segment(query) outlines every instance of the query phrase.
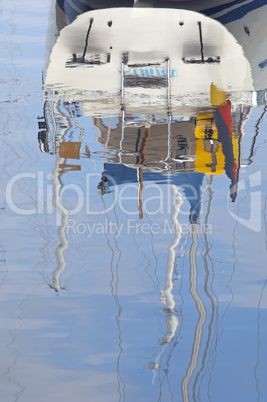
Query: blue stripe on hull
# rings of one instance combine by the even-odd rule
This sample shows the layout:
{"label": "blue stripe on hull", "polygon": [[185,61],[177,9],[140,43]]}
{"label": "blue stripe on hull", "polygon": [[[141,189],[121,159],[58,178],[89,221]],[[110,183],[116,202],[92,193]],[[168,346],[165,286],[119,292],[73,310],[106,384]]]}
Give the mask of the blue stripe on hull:
{"label": "blue stripe on hull", "polygon": [[[228,12],[226,8],[230,8],[228,7],[233,6],[236,4],[239,4],[243,2],[243,0],[239,0],[232,2],[227,4],[227,5],[215,7],[211,9],[207,9],[202,11],[202,13],[217,20],[223,24],[227,24],[234,21],[242,18],[247,14],[252,11],[266,5],[266,0],[255,0],[248,4],[241,5],[237,8]],[[213,17],[213,15],[224,10],[224,8],[226,12],[225,14],[218,17]]]}
{"label": "blue stripe on hull", "polygon": [[[70,23],[73,22],[78,15],[88,11],[90,11],[93,9],[92,8],[82,2],[81,2],[78,0],[72,0],[73,3],[77,8],[78,9],[73,8],[67,0],[57,0],[57,3],[58,5],[67,16]],[[81,11],[77,11],[77,9],[80,10]]]}
{"label": "blue stripe on hull", "polygon": [[[247,4],[241,4],[246,2],[243,0],[235,0],[223,5],[216,6],[206,9],[199,11],[209,17],[210,17],[215,19],[223,24],[227,24],[236,20],[240,19],[250,12],[266,5],[266,0],[255,0]],[[72,0],[72,3],[81,11],[78,11],[72,7],[68,0],[57,0],[58,6],[64,11],[68,18],[71,23],[79,14],[96,9],[89,6],[79,0]],[[238,5],[240,6],[232,10],[228,10],[233,6]],[[216,17],[215,14],[223,12],[225,13],[220,16]],[[127,4],[124,5],[129,8],[129,0]],[[179,8],[174,5],[173,9],[174,8],[180,9]],[[112,5],[111,8],[116,5]]]}

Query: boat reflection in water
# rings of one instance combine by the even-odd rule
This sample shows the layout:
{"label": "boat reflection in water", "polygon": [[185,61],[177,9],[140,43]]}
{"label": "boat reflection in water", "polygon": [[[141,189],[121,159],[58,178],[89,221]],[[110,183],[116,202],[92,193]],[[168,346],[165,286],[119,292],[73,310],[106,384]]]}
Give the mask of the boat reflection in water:
{"label": "boat reflection in water", "polygon": [[[153,383],[159,370],[160,390],[167,376],[171,357],[182,330],[182,302],[175,293],[177,262],[186,251],[188,243],[190,293],[194,301],[197,312],[193,341],[187,367],[181,379],[181,392],[184,401],[189,401],[191,393],[200,392],[203,376],[214,367],[216,353],[212,350],[218,342],[218,301],[209,280],[214,274],[208,260],[210,246],[207,239],[208,218],[212,202],[212,180],[214,175],[227,175],[229,188],[225,187],[225,194],[229,193],[232,202],[236,200],[241,159],[243,125],[252,106],[265,104],[265,91],[258,87],[256,73],[241,46],[233,35],[219,22],[193,11],[130,7],[95,10],[83,14],[62,30],[52,50],[44,84],[45,95],[44,120],[39,122],[40,130],[38,136],[41,151],[56,154],[56,165],[53,174],[54,202],[62,219],[59,228],[60,245],[57,250],[58,267],[54,272],[52,287],[57,291],[61,290],[60,277],[67,264],[64,253],[68,246],[66,230],[70,213],[62,204],[60,197],[63,187],[63,178],[67,172],[82,171],[79,159],[98,157],[97,170],[101,178],[95,188],[105,206],[106,196],[130,184],[136,189],[135,202],[139,220],[161,223],[168,218],[173,228],[167,249],[165,282],[163,286],[154,278],[166,318],[166,330],[158,349],[147,365],[154,371]],[[149,183],[159,186],[164,200],[171,196],[171,208],[150,216],[146,208]],[[118,308],[117,321],[121,339],[120,319],[122,307],[118,299],[118,265],[115,273],[112,260],[110,264],[113,278],[111,291]],[[120,342],[120,353],[118,358],[118,380],[124,393],[126,387],[119,369],[122,347]],[[93,139],[86,126],[86,115],[96,129]],[[198,282],[198,269],[204,270],[203,284]],[[184,211],[186,207],[188,233],[184,233]],[[120,211],[118,219],[125,223],[128,216]],[[181,296],[183,269],[179,268],[181,286],[178,291]],[[128,247],[134,247],[132,238],[128,235]],[[204,251],[199,249],[199,235],[204,245]],[[105,233],[109,245],[111,233]],[[114,213],[106,210],[107,218]],[[196,257],[201,251],[202,261]],[[200,355],[203,360],[199,368]],[[158,239],[153,238],[155,247]]]}
{"label": "boat reflection in water", "polygon": [[49,31],[49,41],[52,45],[59,32],[67,25],[71,23],[81,14],[85,12],[100,9],[105,9],[113,7],[132,7],[137,8],[146,6],[147,7],[174,9],[179,9],[196,11],[213,19],[224,25],[242,47],[245,55],[249,61],[252,73],[254,88],[257,92],[262,89],[266,89],[267,76],[266,75],[266,57],[265,50],[267,45],[266,24],[265,25],[266,18],[267,6],[265,0],[255,0],[248,2],[245,0],[192,0],[188,1],[172,0],[153,0],[155,1],[143,0],[134,1],[121,0],[113,1],[105,0],[101,1],[82,0],[57,0],[56,5],[51,12],[51,21],[55,22],[56,26]]}

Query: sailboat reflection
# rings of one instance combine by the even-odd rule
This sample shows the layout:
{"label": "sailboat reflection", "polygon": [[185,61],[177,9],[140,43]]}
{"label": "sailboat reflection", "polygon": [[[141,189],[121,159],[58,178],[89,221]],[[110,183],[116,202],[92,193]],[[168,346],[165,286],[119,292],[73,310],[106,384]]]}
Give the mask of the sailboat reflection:
{"label": "sailboat reflection", "polygon": [[[77,125],[77,113],[83,116],[90,116],[97,131],[96,142],[102,146],[102,177],[97,189],[103,200],[115,188],[130,183],[137,183],[136,204],[140,220],[144,218],[145,187],[150,182],[170,185],[174,200],[171,213],[174,235],[168,247],[165,281],[159,295],[164,308],[167,328],[160,342],[162,349],[150,366],[155,371],[160,370],[167,344],[175,346],[180,324],[177,312],[174,278],[178,250],[182,248],[182,228],[179,216],[185,200],[189,202],[190,250],[190,292],[198,313],[191,356],[181,387],[184,401],[189,400],[189,384],[197,367],[203,336],[203,329],[207,319],[207,308],[199,293],[197,254],[199,246],[199,236],[204,235],[205,255],[209,254],[206,233],[200,234],[198,228],[200,222],[205,178],[225,174],[229,181],[229,193],[233,203],[237,195],[240,164],[242,129],[245,105],[249,109],[260,97],[251,75],[251,66],[241,46],[225,27],[210,18],[190,11],[126,8],[94,10],[81,15],[70,25],[63,29],[52,51],[44,85],[45,95],[47,100],[44,108],[44,121],[39,123],[40,130],[38,138],[41,151],[56,154],[57,160],[53,174],[54,202],[62,219],[59,229],[60,244],[57,250],[58,265],[53,275],[53,289],[60,290],[60,276],[66,267],[64,252],[68,246],[66,231],[68,211],[62,206],[59,195],[63,185],[60,178],[69,171],[80,171],[80,165],[74,164],[73,160],[91,157],[91,150],[84,139],[85,126],[80,127],[78,139],[70,129]],[[203,263],[206,272],[204,289],[213,312],[209,326],[214,322],[215,301],[207,289],[209,271],[204,256]],[[208,209],[203,223],[207,224],[211,201],[211,191],[209,186]],[[202,368],[197,374],[194,390],[201,372]],[[208,353],[209,341],[204,352]],[[121,310],[119,303],[118,323]],[[202,366],[206,363],[204,354]]]}
{"label": "sailboat reflection", "polygon": [[[139,193],[135,196],[140,219],[143,218],[142,203],[142,190],[148,182],[155,181],[163,183],[168,182],[174,195],[174,202],[171,219],[176,234],[168,248],[165,286],[159,294],[164,307],[166,322],[166,334],[160,341],[162,350],[149,365],[154,372],[154,382],[157,370],[161,370],[161,364],[167,345],[175,345],[181,323],[177,314],[174,279],[177,249],[181,248],[182,230],[179,220],[179,213],[186,197],[190,206],[189,221],[193,228],[199,221],[202,202],[203,177],[226,173],[230,181],[230,192],[234,201],[237,189],[240,160],[240,149],[242,121],[238,120],[239,110],[231,114],[231,105],[227,95],[211,85],[211,111],[186,118],[172,118],[170,139],[170,125],[167,116],[146,116],[143,121],[142,116],[126,116],[121,150],[123,120],[121,116],[111,116],[110,118],[94,117],[93,122],[98,131],[97,142],[103,145],[103,166],[102,179],[97,188],[103,198],[111,191],[113,185],[122,186],[127,183],[138,183]],[[57,292],[61,289],[60,276],[66,267],[64,253],[68,245],[66,230],[68,212],[60,203],[59,195],[62,185],[60,178],[69,171],[71,165],[73,170],[80,170],[80,166],[68,161],[77,161],[81,157],[90,157],[90,153],[81,152],[87,148],[74,138],[70,141],[67,135],[73,122],[73,107],[77,112],[77,104],[72,105],[66,104],[62,116],[62,103],[58,102],[47,102],[45,111],[51,115],[46,117],[48,127],[50,121],[57,121],[57,128],[52,132],[48,129],[44,136],[39,136],[40,149],[45,150],[41,139],[45,137],[46,151],[57,154],[56,166],[53,173],[54,201],[62,218],[59,233],[60,244],[57,250],[58,265],[53,275],[53,287]],[[191,293],[196,302],[200,316],[196,329],[196,342],[192,352],[194,357],[183,382],[182,389],[185,395],[189,392],[188,385],[195,369],[202,339],[200,335],[205,321],[206,313],[197,291],[197,272],[196,257],[199,233],[192,228],[192,244],[190,251]],[[174,158],[166,164],[166,156],[173,154]]]}

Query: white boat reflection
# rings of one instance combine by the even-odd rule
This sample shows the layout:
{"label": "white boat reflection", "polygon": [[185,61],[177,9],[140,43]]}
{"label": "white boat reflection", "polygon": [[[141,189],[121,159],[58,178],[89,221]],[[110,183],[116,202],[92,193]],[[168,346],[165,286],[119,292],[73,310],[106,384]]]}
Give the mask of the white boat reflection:
{"label": "white boat reflection", "polygon": [[80,16],[69,26],[63,29],[52,51],[44,85],[45,89],[53,99],[60,97],[68,101],[72,99],[84,101],[86,110],[89,115],[100,109],[101,113],[108,112],[118,113],[122,107],[129,113],[134,113],[142,107],[144,111],[161,105],[162,110],[166,110],[167,89],[169,88],[172,114],[179,115],[184,106],[196,107],[201,102],[202,106],[210,106],[210,83],[224,91],[232,93],[238,92],[239,99],[244,91],[253,91],[253,86],[249,63],[244,54],[242,48],[231,34],[218,22],[191,11],[146,9],[122,9],[99,10],[86,13]]}
{"label": "white boat reflection", "polygon": [[[194,392],[199,377],[205,366],[207,354],[217,342],[216,306],[211,284],[208,290],[209,268],[207,262],[209,247],[205,234],[201,233],[204,246],[201,263],[197,265],[197,255],[199,251],[199,237],[198,226],[201,208],[203,209],[203,185],[205,177],[226,174],[230,182],[230,195],[233,202],[237,193],[241,154],[242,126],[251,106],[265,102],[265,93],[256,92],[255,81],[251,74],[251,66],[241,46],[227,29],[216,21],[191,11],[132,8],[97,10],[81,15],[69,26],[63,29],[53,49],[44,84],[46,100],[44,111],[43,129],[39,134],[40,150],[58,155],[53,175],[54,202],[62,219],[59,231],[60,244],[56,252],[58,265],[53,275],[53,288],[57,291],[61,289],[60,276],[66,267],[64,252],[68,246],[66,231],[68,213],[60,202],[59,193],[62,189],[61,176],[67,172],[80,169],[80,165],[73,159],[92,158],[91,150],[84,137],[85,126],[80,128],[80,136],[75,138],[69,127],[78,125],[74,115],[90,116],[98,133],[95,139],[102,148],[102,178],[97,187],[103,203],[107,194],[113,191],[113,185],[122,186],[128,183],[137,183],[136,204],[140,219],[144,218],[143,210],[145,186],[150,180],[169,184],[175,197],[171,217],[174,230],[174,236],[168,247],[166,266],[165,284],[157,291],[163,305],[166,323],[160,342],[160,351],[150,365],[154,372],[154,380],[158,369],[168,375],[168,365],[181,328],[181,321],[178,317],[174,274],[177,261],[177,251],[182,249],[182,232],[179,214],[184,201],[189,201],[190,247],[188,251],[190,292],[197,311],[193,342],[188,365],[181,383],[182,400],[190,400],[190,384],[195,374]],[[120,256],[114,271],[114,249],[110,264],[111,277],[111,292],[118,308],[116,319],[119,337],[119,353],[117,365],[118,380],[125,396],[125,385],[120,372],[120,359],[123,352],[120,323],[122,305],[118,298]],[[204,284],[198,282],[198,273],[203,265],[205,270]],[[209,196],[205,219],[207,225],[212,195],[209,187]],[[196,374],[202,349],[205,349],[202,360],[202,366]],[[59,116],[66,113],[71,124],[65,122]],[[198,290],[199,285],[203,287],[205,300]],[[57,130],[55,122],[61,120],[61,128]],[[211,308],[212,314],[208,317],[207,308]],[[208,331],[204,334],[204,328],[208,324]],[[106,241],[110,247],[109,233]],[[53,129],[49,122],[54,120]],[[170,349],[166,357],[167,345]]]}
{"label": "white boat reflection", "polygon": [[[183,192],[191,204],[190,223],[198,222],[201,200],[201,186],[205,174],[227,174],[230,180],[230,194],[233,201],[236,197],[240,159],[240,148],[242,121],[244,113],[240,113],[240,107],[235,104],[235,111],[230,99],[235,97],[234,91],[229,94],[216,87],[212,82],[208,82],[216,64],[220,64],[221,57],[210,60],[193,58],[189,63],[182,61],[184,70],[188,67],[204,67],[207,90],[204,96],[206,102],[198,104],[203,97],[203,88],[201,80],[193,87],[198,89],[187,96],[178,95],[173,97],[172,92],[173,85],[172,80],[179,77],[172,77],[169,58],[164,62],[161,70],[156,67],[163,76],[154,84],[154,78],[144,73],[140,85],[136,78],[130,88],[137,93],[126,100],[127,78],[125,72],[129,65],[122,62],[120,74],[121,88],[116,99],[107,99],[107,91],[80,91],[75,87],[62,91],[58,91],[58,85],[49,83],[55,71],[57,76],[60,70],[70,68],[57,65],[57,50],[60,54],[61,44],[59,40],[52,53],[51,63],[48,68],[45,88],[53,89],[50,93],[44,109],[45,121],[38,126],[48,129],[39,132],[40,147],[42,151],[55,153],[67,161],[58,165],[58,175],[70,170],[79,170],[79,165],[74,165],[66,160],[80,158],[81,136],[75,141],[67,141],[67,133],[71,126],[65,122],[66,117],[60,117],[62,105],[74,126],[74,110],[78,110],[84,115],[95,115],[94,122],[100,133],[98,140],[104,147],[104,162],[102,179],[98,187],[103,196],[114,183],[107,178],[111,177],[119,186],[124,176],[127,182],[137,181],[139,186],[137,201],[140,219],[142,215],[142,191],[144,182],[155,178],[164,179],[164,172],[169,171],[183,173],[169,179],[177,186],[189,185],[190,189]],[[91,66],[98,75],[101,65],[78,63],[78,68],[70,69],[72,78],[80,84],[80,68],[90,72]],[[193,23],[198,26],[198,36],[195,46],[192,38],[189,48],[197,48],[202,41],[202,27],[196,14],[189,12],[187,18],[193,17]],[[101,122],[108,110],[114,118],[114,113],[118,111],[118,121],[114,128],[108,128]],[[57,279],[65,267],[63,252],[65,241],[60,241],[61,262],[56,272]],[[49,130],[48,120],[53,122],[63,120],[60,124],[62,133]],[[240,60],[249,76],[249,71],[247,61],[240,52]],[[89,147],[84,143],[84,156],[90,157]],[[232,82],[225,74],[225,86],[229,88]],[[116,151],[112,156],[106,156],[107,149]],[[213,22],[205,18],[205,22],[213,27]],[[57,206],[63,218],[62,205]],[[66,227],[66,221],[60,231],[61,235]],[[132,114],[141,108],[142,114]],[[90,20],[88,31],[92,28],[92,18]],[[240,50],[239,46],[232,37],[234,45]],[[146,133],[141,141],[143,127]],[[94,109],[97,103],[101,112]],[[146,71],[148,68],[140,67],[140,71]],[[148,56],[144,49],[142,57]],[[193,187],[195,195],[189,194]],[[151,101],[149,91],[154,94]],[[224,28],[219,26],[219,30],[225,32]],[[178,97],[182,100],[176,105]],[[57,283],[56,289],[61,288]],[[51,106],[54,110],[51,115]],[[70,30],[71,26],[64,30]],[[64,71],[60,76],[64,77]],[[215,28],[219,25],[215,23]]]}
{"label": "white boat reflection", "polygon": [[[192,235],[192,244],[189,251],[190,257],[190,291],[199,315],[196,325],[191,357],[181,388],[185,397],[189,395],[192,379],[200,358],[200,352],[203,341],[203,328],[206,323],[205,303],[198,294],[198,268],[196,258],[198,250],[198,231],[193,229],[198,221],[202,203],[202,195],[203,181],[206,175],[210,176],[227,173],[230,180],[237,185],[240,162],[240,143],[242,135],[242,120],[244,116],[239,108],[231,114],[231,104],[225,93],[213,87],[211,101],[216,105],[216,99],[220,99],[221,106],[210,107],[210,111],[188,119],[169,118],[167,114],[163,116],[146,116],[143,121],[141,116],[125,116],[124,123],[122,116],[94,117],[93,122],[97,130],[97,143],[102,145],[103,169],[102,180],[98,189],[103,200],[114,184],[121,187],[127,183],[138,183],[139,193],[136,193],[136,202],[139,213],[139,219],[143,218],[142,204],[145,200],[142,191],[149,181],[169,182],[176,200],[173,206],[171,220],[175,230],[174,237],[168,247],[168,257],[166,261],[166,272],[165,285],[158,293],[163,304],[166,323],[164,336],[160,338],[160,351],[149,365],[154,374],[152,379],[155,383],[158,371],[163,372],[168,376],[168,369],[164,360],[170,360],[180,332],[181,324],[178,313],[174,271],[177,263],[177,251],[182,249],[181,224],[179,220],[179,212],[184,201],[188,199],[190,207],[189,219]],[[83,107],[76,103],[70,104],[52,100],[45,103],[46,118],[42,128],[47,128],[39,138],[41,150],[57,155],[57,160],[53,175],[54,193],[54,200],[62,219],[59,229],[59,237],[60,243],[57,250],[57,266],[53,274],[53,288],[57,291],[61,290],[60,277],[67,265],[64,253],[68,245],[66,230],[67,212],[62,205],[58,196],[63,187],[61,178],[70,171],[79,171],[79,157],[88,158],[92,156],[89,147],[85,141],[81,142],[81,134],[86,127],[79,127],[79,136],[75,136],[72,128],[78,125],[79,118],[75,118]],[[121,341],[120,317],[123,306],[118,302],[119,270],[116,266],[116,286],[112,283],[112,294],[118,307],[116,319],[119,333],[118,382],[124,387],[123,376],[120,371],[120,360],[124,350]],[[171,149],[175,156],[174,161],[166,165],[164,159],[171,156],[170,147],[170,132],[171,134]],[[115,270],[113,259],[110,263],[113,279]],[[225,126],[220,126],[223,115]],[[212,309],[216,309],[211,298]],[[124,138],[122,143],[122,125]],[[193,188],[195,197],[191,196]],[[227,127],[231,124],[231,132]],[[115,255],[112,250],[112,260]],[[54,120],[54,126],[50,123]],[[211,347],[208,342],[207,348]],[[167,349],[170,345],[171,351]]]}
{"label": "white boat reflection", "polygon": [[55,31],[61,31],[62,28],[71,23],[81,14],[89,11],[106,8],[123,7],[148,7],[187,10],[195,11],[207,16],[221,23],[233,34],[237,41],[243,48],[244,53],[250,64],[252,72],[254,90],[259,91],[267,88],[266,50],[267,32],[266,22],[267,6],[265,0],[255,0],[247,2],[246,0],[193,0],[189,1],[171,0],[152,1],[144,0],[135,1],[131,0],[119,1],[104,1],[70,0],[57,0],[56,7],[54,4],[51,20],[55,21],[56,27],[49,31],[50,42],[54,43]]}

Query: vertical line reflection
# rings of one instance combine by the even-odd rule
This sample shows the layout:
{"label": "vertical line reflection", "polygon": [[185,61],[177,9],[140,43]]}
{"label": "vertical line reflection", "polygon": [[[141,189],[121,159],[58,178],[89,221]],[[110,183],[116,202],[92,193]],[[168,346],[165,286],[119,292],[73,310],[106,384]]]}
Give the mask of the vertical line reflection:
{"label": "vertical line reflection", "polygon": [[[185,258],[185,254],[184,257],[181,263],[181,279],[180,286],[178,289],[178,291],[181,301],[179,308],[179,315],[180,319],[179,324],[179,328],[172,343],[172,345],[169,351],[168,356],[166,360],[165,368],[163,369],[164,373],[164,377],[163,375],[161,382],[160,380],[160,394],[158,400],[158,402],[162,401],[161,400],[163,386],[165,378],[167,377],[168,384],[169,384],[168,377],[168,373],[172,354],[177,343],[177,341],[180,335],[183,325],[183,313],[182,308],[184,304],[184,301],[182,293],[183,281],[184,274]],[[189,238],[189,236],[187,236],[180,250],[186,250],[186,248]],[[162,361],[162,356],[160,356]],[[159,363],[162,364],[162,362]],[[169,387],[170,389],[170,384]],[[171,389],[170,392],[171,394]]]}
{"label": "vertical line reflection", "polygon": [[[259,381],[258,376],[258,370],[260,363],[260,341],[261,313],[261,304],[263,296],[263,293],[266,287],[267,282],[267,278],[266,278],[261,290],[260,295],[260,296],[257,308],[258,309],[257,320],[257,361],[256,363],[254,372],[256,385],[257,395],[257,402],[261,401],[260,400],[261,394]],[[265,247],[267,251],[267,225],[266,216],[267,198],[265,198],[264,210],[263,212],[264,216],[265,236]]]}
{"label": "vertical line reflection", "polygon": [[165,375],[161,378],[159,370],[159,394],[158,401],[161,401],[162,393],[162,388],[166,377],[172,401],[173,397],[168,377],[168,371],[170,359],[176,343],[177,335],[176,335],[179,322],[175,309],[176,303],[173,293],[174,285],[174,275],[176,256],[176,249],[181,242],[182,234],[182,227],[178,219],[179,214],[184,201],[183,196],[178,187],[170,184],[171,191],[175,197],[175,201],[173,207],[171,219],[175,233],[175,235],[171,243],[168,248],[168,255],[166,277],[164,290],[161,291],[161,302],[165,305],[166,318],[167,332],[164,338],[160,342],[163,348],[156,358],[154,363],[150,365],[153,367],[154,374],[152,384],[155,382],[156,372],[155,370],[160,368],[167,345],[172,343],[167,359],[164,371]]}
{"label": "vertical line reflection", "polygon": [[[62,204],[60,195],[62,188],[61,175],[59,172],[59,164],[64,163],[64,159],[60,158],[56,151],[56,161],[51,180],[53,185],[53,197],[52,201],[55,206],[60,219],[59,224],[58,231],[58,235],[60,242],[56,249],[57,267],[53,272],[52,279],[52,283],[51,287],[57,292],[62,289],[63,289],[60,284],[60,276],[65,269],[67,265],[64,255],[65,250],[67,249],[69,245],[66,234],[66,229],[68,224],[69,216],[68,211]],[[62,139],[68,130],[71,126],[70,119],[63,114],[59,109],[60,103],[58,102],[56,106],[54,102],[55,109],[51,107],[51,116],[54,123],[54,132],[53,137],[54,141]],[[61,124],[62,128],[57,129],[57,122],[60,122],[63,118],[65,125]]]}
{"label": "vertical line reflection", "polygon": [[197,269],[196,258],[198,246],[198,226],[192,224],[192,243],[190,249],[190,278],[189,276],[190,284],[190,292],[195,302],[199,317],[195,330],[194,339],[190,361],[181,385],[182,393],[184,402],[190,401],[189,392],[189,384],[195,370],[197,366],[202,340],[203,331],[203,327],[206,320],[207,312],[205,305],[202,300],[198,293],[197,288],[197,282],[198,274]]}
{"label": "vertical line reflection", "polygon": [[166,336],[163,341],[165,343],[169,343],[175,335],[179,323],[178,319],[175,314],[175,310],[176,302],[173,293],[174,285],[173,281],[173,277],[175,266],[176,253],[175,249],[179,244],[181,240],[182,234],[182,229],[181,225],[178,220],[178,216],[182,206],[183,202],[183,197],[177,186],[171,185],[171,189],[175,197],[175,202],[173,208],[171,219],[175,230],[175,236],[168,248],[168,253],[167,268],[165,286],[164,290],[161,293],[161,302],[165,305],[166,313],[166,318],[168,331]]}
{"label": "vertical line reflection", "polygon": [[[209,362],[210,362],[213,349],[214,340],[216,340],[214,345],[215,355],[216,356],[217,343],[218,331],[218,299],[212,288],[214,280],[214,265],[209,254],[212,247],[208,242],[206,230],[203,231],[204,245],[204,253],[202,256],[205,272],[204,286],[204,290],[210,302],[211,306],[211,316],[210,321],[208,327],[208,335],[202,361],[202,365],[199,371],[196,376],[193,387],[193,393],[195,399],[195,390],[199,376],[200,380],[198,388],[198,397],[200,401],[201,386],[205,375],[209,367]],[[212,192],[211,188],[212,186],[213,176],[209,176],[209,182],[207,187],[208,195],[208,203],[204,221],[204,228],[206,228],[208,223],[208,219],[210,212],[211,203],[212,199]],[[208,288],[210,273],[208,265],[208,257],[211,262],[212,271],[212,275],[210,283],[210,292]],[[210,384],[211,378],[209,379],[208,396],[209,400],[211,400],[209,395],[210,391]],[[212,335],[212,326],[214,327],[213,336]],[[206,367],[205,369],[205,362],[207,358]],[[214,298],[216,301],[216,305],[215,307]],[[202,371],[203,372],[201,377],[200,377]],[[213,367],[215,363],[215,359],[213,365]]]}
{"label": "vertical line reflection", "polygon": [[58,230],[58,234],[60,243],[56,249],[57,267],[53,272],[52,281],[52,288],[57,292],[62,288],[60,284],[60,276],[65,269],[67,264],[64,256],[64,252],[68,247],[69,245],[66,234],[66,229],[68,224],[69,216],[67,209],[64,207],[60,201],[60,192],[62,188],[62,185],[58,171],[59,169],[59,164],[62,163],[62,158],[57,157],[56,164],[53,173],[52,177],[53,191],[53,202],[60,216],[61,221]]}
{"label": "vertical line reflection", "polygon": [[[118,333],[119,345],[118,343],[119,348],[119,352],[117,360],[117,375],[118,385],[119,401],[125,401],[126,395],[126,385],[122,378],[120,371],[120,360],[123,352],[122,343],[122,333],[120,325],[120,320],[122,309],[118,296],[119,274],[119,264],[121,257],[121,251],[118,247],[116,236],[116,232],[114,235],[114,241],[117,249],[119,253],[119,256],[116,263],[116,268],[114,272],[114,264],[115,252],[112,246],[108,235],[110,226],[110,220],[106,210],[105,202],[103,196],[101,196],[101,200],[102,200],[105,212],[106,217],[108,222],[108,229],[105,235],[108,246],[111,252],[110,268],[111,278],[110,284],[111,292],[118,309],[118,312],[115,318],[116,320]],[[117,229],[118,227],[118,219],[114,206],[114,212],[116,217],[117,223]]]}

